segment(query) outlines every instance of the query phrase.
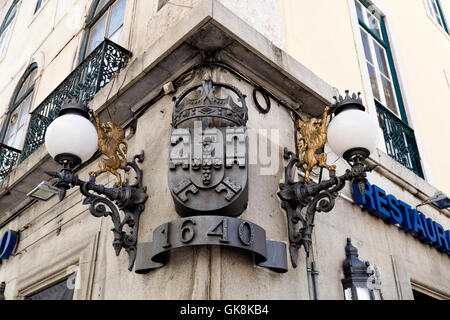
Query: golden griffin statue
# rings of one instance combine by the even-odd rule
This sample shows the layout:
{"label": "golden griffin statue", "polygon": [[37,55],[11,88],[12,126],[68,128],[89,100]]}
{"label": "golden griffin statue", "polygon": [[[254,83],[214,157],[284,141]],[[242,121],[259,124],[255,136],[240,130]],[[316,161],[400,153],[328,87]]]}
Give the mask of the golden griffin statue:
{"label": "golden griffin statue", "polygon": [[326,163],[327,159],[327,155],[324,153],[317,154],[318,151],[322,149],[327,141],[327,119],[331,108],[326,107],[322,117],[322,119],[313,118],[306,122],[298,119],[298,129],[301,136],[298,139],[297,144],[299,151],[299,155],[300,163],[302,166],[306,165],[305,174],[305,182],[309,182],[312,180],[309,176],[312,169],[317,166],[331,170],[335,170],[337,166],[328,166]]}
{"label": "golden griffin statue", "polygon": [[125,163],[127,162],[126,155],[128,148],[127,143],[123,141],[125,137],[125,134],[123,128],[110,122],[106,124],[101,124],[97,113],[93,115],[96,122],[96,127],[99,140],[98,141],[98,147],[100,151],[106,158],[102,158],[99,163],[100,171],[90,172],[89,175],[96,177],[106,172],[109,172],[116,176],[117,180],[115,186],[120,187],[122,183],[122,176],[116,171],[124,168]]}

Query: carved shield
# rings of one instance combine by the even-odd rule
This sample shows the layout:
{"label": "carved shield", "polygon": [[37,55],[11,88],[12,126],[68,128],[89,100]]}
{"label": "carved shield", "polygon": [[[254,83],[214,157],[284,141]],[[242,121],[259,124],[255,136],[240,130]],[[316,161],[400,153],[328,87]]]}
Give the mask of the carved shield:
{"label": "carved shield", "polygon": [[[246,209],[248,198],[248,189],[247,130],[245,126],[234,124],[241,124],[246,122],[247,110],[245,104],[245,97],[234,87],[223,84],[215,84],[208,78],[202,85],[189,89],[176,100],[173,121],[177,125],[191,119],[191,125],[184,128],[173,128],[171,135],[171,146],[169,164],[169,187],[178,213],[181,217],[200,215],[217,215],[237,217]],[[214,96],[214,89],[217,85],[236,92],[239,101],[244,101],[241,107],[235,104],[230,96],[225,99],[220,99]],[[213,126],[210,118],[222,118],[223,122],[236,126]],[[201,95],[200,99],[189,99],[185,97],[194,90],[199,90]],[[236,117],[241,118],[242,122],[236,121]]]}

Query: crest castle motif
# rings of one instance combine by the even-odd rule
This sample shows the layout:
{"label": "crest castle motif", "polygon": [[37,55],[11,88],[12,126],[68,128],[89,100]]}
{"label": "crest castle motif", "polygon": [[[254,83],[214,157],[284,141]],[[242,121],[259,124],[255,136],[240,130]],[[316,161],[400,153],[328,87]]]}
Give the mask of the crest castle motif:
{"label": "crest castle motif", "polygon": [[[248,172],[247,149],[247,134],[246,125],[248,113],[244,95],[236,88],[226,83],[214,83],[209,76],[201,84],[185,90],[174,102],[172,121],[171,146],[169,162],[169,185],[179,216],[212,215],[238,216],[246,209],[248,197],[247,182]],[[220,94],[226,98],[219,98]]]}
{"label": "crest castle motif", "polygon": [[276,272],[287,272],[286,245],[282,242],[267,240],[265,230],[252,222],[236,218],[242,214],[247,207],[248,197],[247,117],[248,112],[244,95],[236,88],[226,83],[215,83],[208,76],[203,82],[184,91],[178,98],[174,98],[174,106],[172,120],[171,144],[168,167],[168,184],[177,212],[182,218],[165,223],[154,229],[152,242],[141,244],[138,250],[136,272],[145,273],[164,266],[168,260],[168,251],[184,247],[210,245],[241,249],[252,253],[258,266],[269,268]]}

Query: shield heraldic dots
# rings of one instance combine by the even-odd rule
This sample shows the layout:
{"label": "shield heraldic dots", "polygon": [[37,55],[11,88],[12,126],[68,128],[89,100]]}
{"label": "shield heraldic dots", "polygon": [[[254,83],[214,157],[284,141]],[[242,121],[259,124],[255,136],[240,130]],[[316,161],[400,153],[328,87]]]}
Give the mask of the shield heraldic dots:
{"label": "shield heraldic dots", "polygon": [[247,133],[245,127],[225,128],[211,128],[203,130],[199,127],[192,129],[174,129],[171,136],[171,146],[169,164],[169,185],[178,215],[184,217],[202,215],[220,215],[237,217],[245,210],[248,198],[247,183],[248,178],[247,155]]}
{"label": "shield heraldic dots", "polygon": [[238,164],[240,168],[246,166],[246,137],[244,128],[226,128],[226,164],[227,168],[231,168],[234,164]]}
{"label": "shield heraldic dots", "polygon": [[224,143],[223,132],[217,128],[202,129],[202,124],[200,121],[196,121],[194,130],[193,147],[192,166],[190,172],[190,178],[196,187],[203,189],[216,187],[223,179],[224,173]]}
{"label": "shield heraldic dots", "polygon": [[177,165],[181,165],[184,170],[188,170],[190,161],[190,133],[188,129],[177,129],[172,132],[171,139],[171,143],[172,147],[169,160],[169,166],[170,170],[175,170]]}
{"label": "shield heraldic dots", "polygon": [[[153,260],[160,267],[165,252],[184,246],[205,245],[218,245],[244,249],[256,254],[262,266],[283,272],[287,272],[286,245],[272,240],[269,246],[264,229],[248,221],[237,219],[247,208],[248,198],[248,146],[247,129],[248,111],[244,95],[234,86],[224,83],[214,83],[208,76],[201,84],[189,88],[182,92],[178,98],[174,98],[170,156],[168,169],[168,183],[177,213],[183,218],[159,226],[155,231],[153,245]],[[148,266],[143,264],[140,270],[153,269],[155,265]]]}
{"label": "shield heraldic dots", "polygon": [[238,88],[226,83],[214,83],[208,75],[202,83],[191,87],[182,92],[178,98],[174,98],[174,105],[172,119],[172,134],[170,139],[171,145],[169,164],[169,186],[177,213],[182,217],[206,215],[237,217],[246,209],[248,200],[247,130],[246,125],[248,113],[245,97]]}

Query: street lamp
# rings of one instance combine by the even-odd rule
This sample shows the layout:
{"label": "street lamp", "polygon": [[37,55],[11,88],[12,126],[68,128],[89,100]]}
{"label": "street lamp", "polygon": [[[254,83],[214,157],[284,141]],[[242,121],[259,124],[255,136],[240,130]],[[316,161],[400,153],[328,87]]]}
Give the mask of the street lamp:
{"label": "street lamp", "polygon": [[364,262],[358,259],[358,249],[352,245],[350,238],[347,238],[347,244],[345,248],[346,258],[343,263],[343,268],[345,277],[342,281],[345,300],[375,300],[372,292],[368,286],[368,282],[370,274],[367,271],[370,264],[368,261]]}
{"label": "street lamp", "polygon": [[353,176],[353,182],[356,183],[361,194],[364,194],[365,184],[366,181],[365,176],[360,174],[363,168],[362,164],[376,148],[378,143],[378,125],[374,119],[367,113],[366,113],[359,92],[357,97],[354,93],[351,98],[346,90],[346,95],[345,99],[341,97],[337,98],[334,107],[333,113],[335,117],[330,123],[328,129],[328,144],[336,155],[343,157],[356,172]]}
{"label": "street lamp", "polygon": [[[333,209],[338,192],[344,188],[346,181],[350,181],[358,185],[359,192],[364,195],[367,172],[372,172],[376,165],[365,165],[364,161],[377,146],[378,139],[378,124],[366,113],[359,94],[350,96],[348,90],[345,97],[335,98],[337,103],[326,109],[321,119],[313,118],[305,122],[299,121],[299,132],[301,136],[298,140],[298,155],[285,149],[284,154],[285,159],[291,159],[285,170],[285,183],[281,184],[278,195],[282,202],[282,208],[286,211],[287,217],[291,259],[293,266],[297,268],[298,252],[299,248],[303,246],[306,252],[308,262],[312,240],[312,234],[316,212],[328,212]],[[324,146],[327,141],[334,152],[345,159],[351,167],[341,176],[336,176],[336,166],[327,166]],[[316,166],[329,169],[329,180],[314,182],[309,177],[309,172]],[[294,180],[293,166],[306,174],[297,181]],[[327,119],[330,114],[336,116],[330,123],[327,130]],[[302,224],[301,228],[295,227],[300,221]]]}
{"label": "street lamp", "polygon": [[98,136],[95,126],[89,120],[89,111],[88,107],[80,103],[68,103],[60,111],[57,119],[50,124],[45,135],[45,145],[48,152],[59,164],[73,168],[85,162],[91,158],[97,150],[98,142]]}
{"label": "street lamp", "polygon": [[350,97],[347,90],[346,98],[339,98],[333,108],[334,117],[330,123],[328,129],[328,143],[336,155],[341,156],[348,161],[351,159],[354,154],[360,154],[367,158],[376,148],[378,140],[378,126],[375,120],[366,112],[359,95]]}
{"label": "street lamp", "polygon": [[[99,120],[96,127],[89,120],[92,111],[85,104],[72,102],[63,106],[58,116],[48,127],[45,137],[45,143],[48,153],[63,167],[60,172],[47,172],[48,175],[57,179],[55,187],[59,188],[59,197],[61,202],[64,198],[67,190],[76,186],[80,186],[80,191],[86,198],[82,203],[89,206],[89,210],[93,216],[98,217],[110,216],[114,225],[114,237],[113,246],[117,256],[123,247],[127,252],[129,257],[129,270],[131,271],[136,257],[137,245],[137,238],[139,226],[139,216],[144,209],[144,205],[148,197],[146,189],[142,184],[142,172],[136,162],[142,163],[144,159],[144,153],[134,156],[133,161],[129,162],[122,161],[116,154],[103,151],[111,147],[118,153],[117,147],[124,141],[116,141],[118,136],[123,137],[123,129],[110,123],[100,126]],[[99,148],[104,156],[109,159],[102,159],[103,167],[101,172],[109,171],[118,174],[114,169],[122,169],[127,172],[133,169],[136,175],[136,183],[130,185],[126,183],[119,183],[110,189],[102,185],[96,184],[96,177],[99,173],[90,173],[89,181],[80,180],[77,175],[73,173],[74,168],[89,160]],[[120,160],[114,168],[108,166],[110,159]],[[119,135],[111,133],[111,130],[122,130]],[[131,229],[128,233],[123,230],[126,225]],[[125,212],[122,220],[119,210]]]}

